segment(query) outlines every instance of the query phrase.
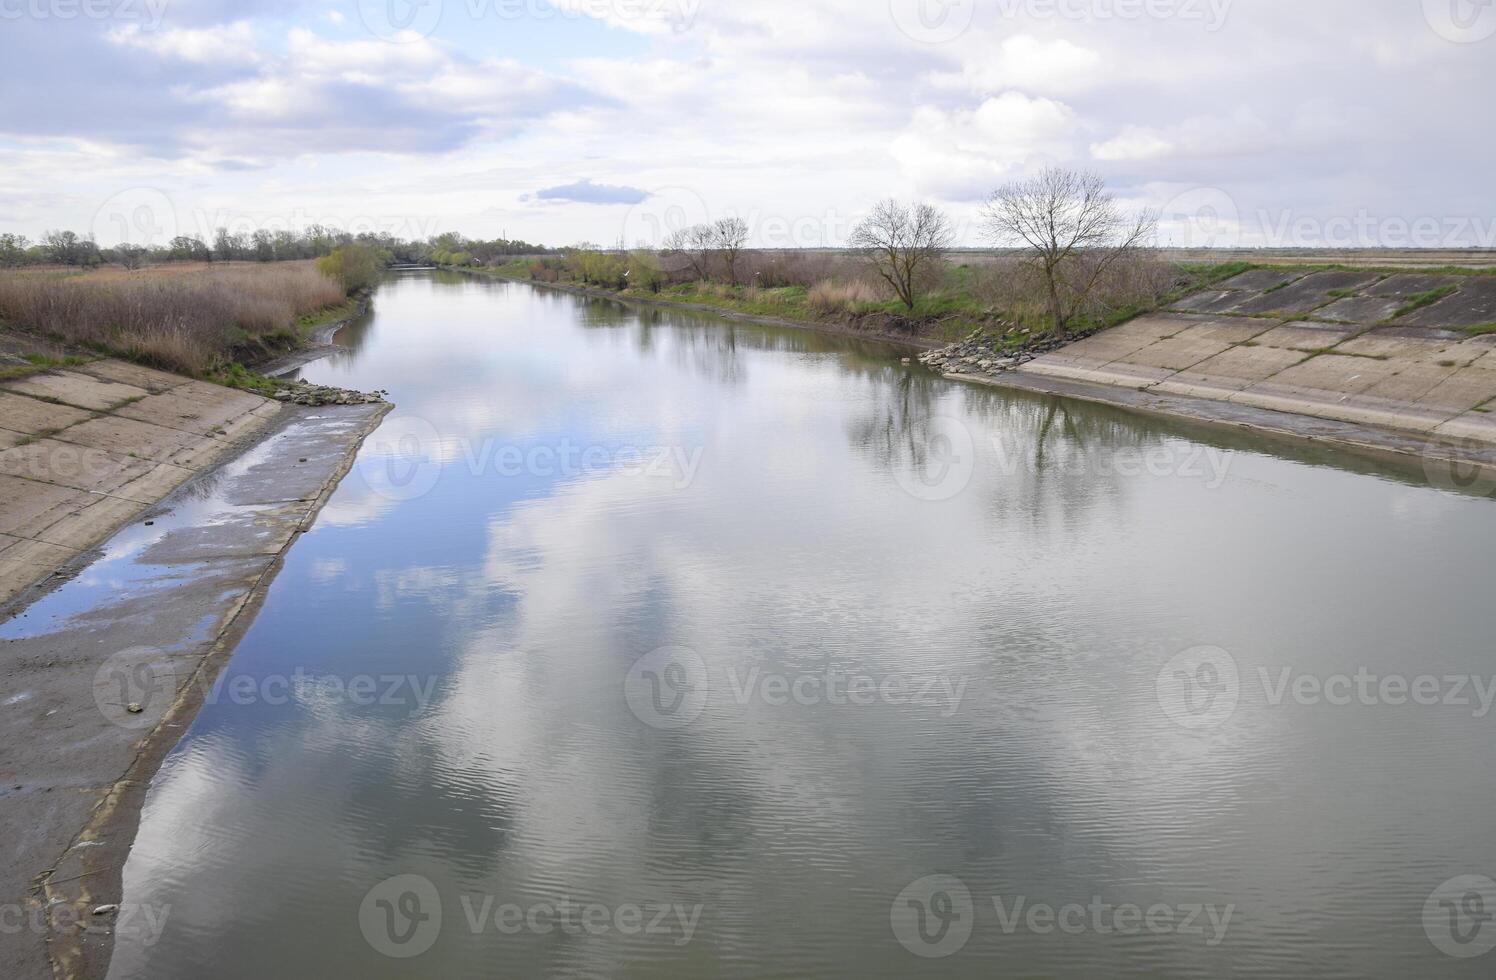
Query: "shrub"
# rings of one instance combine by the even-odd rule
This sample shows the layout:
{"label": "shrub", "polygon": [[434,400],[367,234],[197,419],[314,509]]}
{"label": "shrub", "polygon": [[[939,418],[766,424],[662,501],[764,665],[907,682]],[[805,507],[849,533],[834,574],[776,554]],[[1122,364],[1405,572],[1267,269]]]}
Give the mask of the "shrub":
{"label": "shrub", "polygon": [[317,261],[317,268],[326,275],[342,284],[346,294],[350,295],[361,290],[372,288],[378,281],[389,259],[388,253],[369,245],[353,244],[340,247]]}
{"label": "shrub", "polygon": [[641,249],[630,252],[627,269],[629,286],[654,293],[658,293],[662,287],[665,277],[655,253]]}

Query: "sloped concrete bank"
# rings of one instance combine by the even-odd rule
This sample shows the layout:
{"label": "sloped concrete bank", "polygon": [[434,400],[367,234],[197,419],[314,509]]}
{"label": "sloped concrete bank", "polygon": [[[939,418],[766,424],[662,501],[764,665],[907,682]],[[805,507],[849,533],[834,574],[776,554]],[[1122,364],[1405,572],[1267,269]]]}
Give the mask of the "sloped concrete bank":
{"label": "sloped concrete bank", "polygon": [[1052,351],[1014,358],[972,350],[970,343],[925,355],[920,360],[947,377],[1048,392],[1205,422],[1257,429],[1265,434],[1316,440],[1412,464],[1438,483],[1486,484],[1496,462],[1496,277],[1335,270],[1319,272],[1257,269],[1176,302],[1170,310],[1144,316]]}
{"label": "sloped concrete bank", "polygon": [[288,552],[349,470],[359,447],[391,407],[383,402],[305,408],[112,361],[32,375],[0,387],[0,508],[8,600],[0,600],[0,857],[0,961],[8,978],[104,976],[116,929],[149,928],[151,911],[120,907],[120,877],[151,777],[188,726]]}
{"label": "sloped concrete bank", "polygon": [[281,405],[259,396],[115,360],[105,359],[63,369],[41,371],[0,384],[0,602],[11,600],[49,577],[189,479],[212,468],[229,453],[253,439],[281,414]]}

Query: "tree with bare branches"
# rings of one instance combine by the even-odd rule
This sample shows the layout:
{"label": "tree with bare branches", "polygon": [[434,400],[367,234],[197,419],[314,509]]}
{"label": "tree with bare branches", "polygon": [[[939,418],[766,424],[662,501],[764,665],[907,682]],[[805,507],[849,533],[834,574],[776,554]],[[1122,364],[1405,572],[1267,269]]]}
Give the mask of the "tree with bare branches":
{"label": "tree with bare branches", "polygon": [[737,265],[739,256],[749,237],[749,227],[743,219],[733,217],[718,220],[712,227],[714,249],[722,260],[726,270],[728,281],[737,284]]}
{"label": "tree with bare branches", "polygon": [[852,247],[864,252],[877,274],[887,282],[910,311],[915,310],[919,296],[938,272],[955,235],[947,216],[929,204],[907,206],[891,199],[879,203],[868,216],[854,228],[850,241]]}
{"label": "tree with bare branches", "polygon": [[1104,179],[1096,173],[1050,167],[1033,177],[1012,182],[996,191],[982,210],[985,229],[997,245],[1015,245],[1025,249],[1041,275],[1056,333],[1065,336],[1078,311],[1082,310],[1110,269],[1123,259],[1142,252],[1155,235],[1157,214],[1146,210],[1132,216],[1125,214],[1105,187]]}
{"label": "tree with bare branches", "polygon": [[689,265],[696,280],[701,281],[709,279],[712,255],[717,246],[717,234],[713,225],[698,224],[671,232],[666,238],[663,244],[663,255],[678,255],[684,258]]}

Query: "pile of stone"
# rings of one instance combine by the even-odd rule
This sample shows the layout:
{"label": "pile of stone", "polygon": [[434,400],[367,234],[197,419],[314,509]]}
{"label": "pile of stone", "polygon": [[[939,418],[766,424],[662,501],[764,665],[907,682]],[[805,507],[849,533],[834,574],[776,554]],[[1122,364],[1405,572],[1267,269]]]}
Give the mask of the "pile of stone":
{"label": "pile of stone", "polygon": [[387,399],[388,392],[383,390],[370,393],[365,393],[329,386],[314,385],[304,381],[277,379],[277,389],[270,397],[286,403],[304,406],[356,405],[384,403]]}
{"label": "pile of stone", "polygon": [[1064,347],[1068,341],[1057,339],[1032,340],[1026,339],[1017,347],[1006,347],[1002,336],[976,332],[962,341],[944,348],[923,353],[918,358],[920,363],[944,374],[994,376],[1013,370],[1043,354]]}

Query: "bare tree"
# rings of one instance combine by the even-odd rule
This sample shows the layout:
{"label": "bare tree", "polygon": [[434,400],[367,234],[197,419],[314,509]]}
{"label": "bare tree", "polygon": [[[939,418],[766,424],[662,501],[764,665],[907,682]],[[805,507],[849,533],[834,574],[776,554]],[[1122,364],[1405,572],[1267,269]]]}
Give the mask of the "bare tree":
{"label": "bare tree", "polygon": [[953,238],[952,226],[944,214],[929,204],[906,206],[892,199],[879,203],[868,216],[855,227],[850,240],[852,247],[865,252],[878,275],[886,281],[909,310],[914,310],[920,294],[941,266],[946,251],[950,248]]}
{"label": "bare tree", "polygon": [[677,254],[685,258],[698,282],[709,278],[712,254],[716,247],[717,237],[714,226],[699,224],[672,232],[665,238],[663,252],[668,255]]}
{"label": "bare tree", "polygon": [[984,226],[995,243],[1024,247],[1041,275],[1056,333],[1065,336],[1077,312],[1083,309],[1110,269],[1122,259],[1140,253],[1154,236],[1157,214],[1145,210],[1132,217],[1124,213],[1106,189],[1103,178],[1095,173],[1050,167],[1033,177],[1009,183],[995,192],[983,209]]}
{"label": "bare tree", "polygon": [[747,241],[749,234],[747,222],[740,218],[725,218],[717,221],[712,227],[713,243],[724,264],[729,282],[736,284],[738,258]]}

